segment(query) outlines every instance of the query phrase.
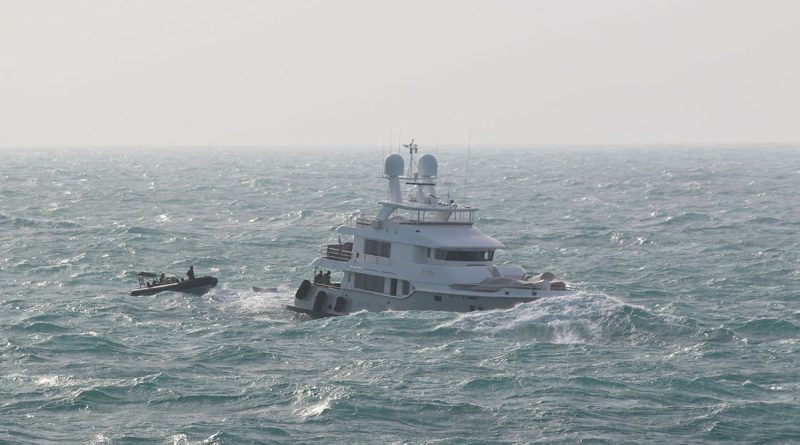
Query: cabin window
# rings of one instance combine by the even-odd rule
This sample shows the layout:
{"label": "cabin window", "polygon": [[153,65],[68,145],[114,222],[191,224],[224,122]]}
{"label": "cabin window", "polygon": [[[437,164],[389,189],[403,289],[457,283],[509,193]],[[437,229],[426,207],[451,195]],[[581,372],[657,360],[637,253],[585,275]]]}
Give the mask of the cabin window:
{"label": "cabin window", "polygon": [[405,280],[403,280],[402,283],[402,294],[404,295],[408,295],[410,292],[410,282]]}
{"label": "cabin window", "polygon": [[396,296],[397,294],[397,282],[398,280],[394,278],[390,279],[390,295]]}
{"label": "cabin window", "polygon": [[355,273],[355,281],[354,285],[356,288],[378,292],[384,292],[384,277],[374,276],[366,274]]}
{"label": "cabin window", "polygon": [[478,250],[474,251],[470,250],[450,250],[436,249],[435,254],[436,259],[451,261],[493,261],[494,250]]}
{"label": "cabin window", "polygon": [[365,242],[364,252],[366,254],[384,257],[391,257],[391,243],[381,241],[366,239]]}

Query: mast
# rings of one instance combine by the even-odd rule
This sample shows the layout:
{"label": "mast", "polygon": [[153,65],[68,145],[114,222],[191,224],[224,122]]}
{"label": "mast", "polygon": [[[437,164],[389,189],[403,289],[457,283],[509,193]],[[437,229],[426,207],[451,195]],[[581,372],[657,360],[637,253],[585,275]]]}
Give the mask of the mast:
{"label": "mast", "polygon": [[415,139],[413,137],[409,144],[403,144],[403,147],[409,148],[410,159],[407,177],[412,178],[413,171],[414,153],[418,152],[418,145],[414,143]]}

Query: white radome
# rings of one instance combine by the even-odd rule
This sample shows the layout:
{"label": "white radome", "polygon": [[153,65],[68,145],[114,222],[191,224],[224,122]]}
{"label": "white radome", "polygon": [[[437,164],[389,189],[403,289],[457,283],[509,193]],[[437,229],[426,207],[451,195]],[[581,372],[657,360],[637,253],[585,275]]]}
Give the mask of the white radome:
{"label": "white radome", "polygon": [[405,167],[403,158],[400,154],[394,153],[389,155],[385,158],[384,165],[384,172],[386,176],[391,177],[397,177],[403,175]]}
{"label": "white radome", "polygon": [[418,171],[420,176],[425,177],[436,177],[438,172],[438,163],[436,159],[433,155],[429,154],[424,154],[419,158],[418,163]]}

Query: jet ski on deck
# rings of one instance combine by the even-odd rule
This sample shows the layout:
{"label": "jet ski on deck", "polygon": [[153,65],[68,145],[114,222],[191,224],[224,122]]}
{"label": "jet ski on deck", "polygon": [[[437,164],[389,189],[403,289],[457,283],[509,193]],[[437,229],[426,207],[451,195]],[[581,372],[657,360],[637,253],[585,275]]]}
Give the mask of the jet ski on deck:
{"label": "jet ski on deck", "polygon": [[191,277],[187,279],[179,278],[172,274],[162,273],[159,277],[157,274],[148,272],[140,272],[137,274],[139,282],[139,288],[130,291],[130,296],[147,296],[166,291],[181,292],[197,294],[202,294],[208,291],[218,283],[217,278],[210,276],[194,277],[192,272]]}

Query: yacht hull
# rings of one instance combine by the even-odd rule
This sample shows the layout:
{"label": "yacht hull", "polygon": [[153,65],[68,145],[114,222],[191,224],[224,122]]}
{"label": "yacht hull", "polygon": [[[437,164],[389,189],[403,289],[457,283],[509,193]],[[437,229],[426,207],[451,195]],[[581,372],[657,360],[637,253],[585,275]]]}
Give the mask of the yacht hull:
{"label": "yacht hull", "polygon": [[354,312],[363,311],[377,312],[391,310],[422,310],[464,312],[510,308],[519,304],[537,300],[541,298],[563,296],[574,294],[575,290],[535,290],[528,296],[507,296],[496,293],[485,293],[485,295],[436,292],[416,290],[406,296],[396,296],[351,289],[344,289],[334,286],[315,284],[304,282],[298,290],[294,302],[286,308],[317,317],[347,315]]}

